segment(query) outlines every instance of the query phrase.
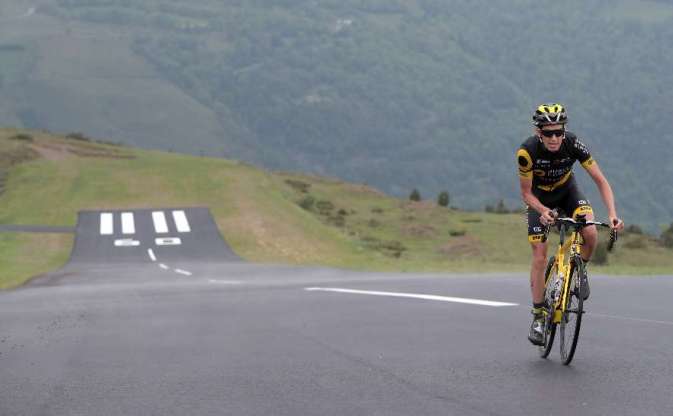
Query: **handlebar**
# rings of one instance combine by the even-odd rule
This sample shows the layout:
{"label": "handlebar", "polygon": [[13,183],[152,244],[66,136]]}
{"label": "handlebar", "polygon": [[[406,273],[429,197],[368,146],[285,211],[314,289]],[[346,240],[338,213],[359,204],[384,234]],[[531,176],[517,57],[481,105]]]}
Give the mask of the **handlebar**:
{"label": "handlebar", "polygon": [[612,228],[610,224],[602,222],[590,220],[578,221],[572,218],[566,217],[561,217],[559,218],[555,218],[554,224],[560,229],[562,225],[566,225],[569,228],[579,231],[583,228],[587,226],[594,225],[609,228],[611,229],[609,243],[608,241],[607,251],[613,251],[614,245],[618,238],[618,234],[617,230]]}

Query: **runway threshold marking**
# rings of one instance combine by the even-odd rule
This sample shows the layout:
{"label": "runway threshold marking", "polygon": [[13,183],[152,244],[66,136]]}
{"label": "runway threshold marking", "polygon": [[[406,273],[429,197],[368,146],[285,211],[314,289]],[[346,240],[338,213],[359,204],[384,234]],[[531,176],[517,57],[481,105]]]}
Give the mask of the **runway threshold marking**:
{"label": "runway threshold marking", "polygon": [[122,228],[122,233],[125,234],[135,234],[135,229],[134,214],[131,212],[125,212],[121,214]]}
{"label": "runway threshold marking", "polygon": [[155,230],[157,234],[168,233],[169,231],[164,211],[153,211],[152,214],[153,221]]}
{"label": "runway threshold marking", "polygon": [[187,233],[191,232],[191,229],[185,213],[184,211],[181,210],[177,211],[173,211],[173,216],[178,232],[183,233]]}
{"label": "runway threshold marking", "polygon": [[114,232],[114,222],[113,224],[114,219],[112,213],[100,213],[100,235],[112,235]]}
{"label": "runway threshold marking", "polygon": [[470,304],[494,307],[515,306],[519,305],[515,303],[502,302],[467,298],[450,297],[434,295],[408,293],[373,291],[338,288],[310,287],[303,290],[312,291],[331,292],[353,294],[394,297],[419,299],[437,301]]}

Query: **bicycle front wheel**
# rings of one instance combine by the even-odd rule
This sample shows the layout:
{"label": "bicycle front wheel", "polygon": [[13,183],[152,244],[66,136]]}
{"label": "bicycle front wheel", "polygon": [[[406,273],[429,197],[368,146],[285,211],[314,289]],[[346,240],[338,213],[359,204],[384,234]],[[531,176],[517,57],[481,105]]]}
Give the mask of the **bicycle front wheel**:
{"label": "bicycle front wheel", "polygon": [[581,293],[582,276],[586,273],[582,260],[576,257],[571,260],[571,270],[569,280],[568,293],[564,310],[562,315],[560,325],[560,352],[563,364],[568,365],[572,360],[574,356],[580,332],[583,310],[583,300]]}
{"label": "bicycle front wheel", "polygon": [[553,256],[549,258],[545,273],[545,302],[547,305],[546,310],[545,323],[544,344],[539,347],[540,357],[543,358],[547,358],[552,349],[556,331],[556,323],[553,322],[554,316],[554,302],[552,292],[552,284],[550,284],[550,278],[553,271],[555,275],[556,268],[554,267],[555,261],[555,257]]}

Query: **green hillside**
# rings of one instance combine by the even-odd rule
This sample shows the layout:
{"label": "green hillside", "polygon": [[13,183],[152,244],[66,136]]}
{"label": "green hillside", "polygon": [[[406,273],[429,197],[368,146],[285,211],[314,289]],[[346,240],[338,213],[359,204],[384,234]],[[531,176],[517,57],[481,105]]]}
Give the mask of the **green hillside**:
{"label": "green hillside", "polygon": [[[625,219],[656,233],[672,221],[673,139],[666,116],[673,94],[673,7],[669,2],[641,0],[573,0],[564,2],[521,0],[484,4],[467,0],[285,0],[281,1],[61,0],[40,4],[35,15],[22,20],[8,18],[23,13],[25,2],[9,0],[0,12],[0,64],[4,85],[0,85],[0,123],[65,132],[78,131],[140,146],[245,160],[272,169],[296,170],[367,183],[399,197],[416,187],[428,195],[448,188],[458,207],[476,209],[503,198],[510,208],[519,205],[512,153],[529,133],[529,113],[540,101],[559,100],[569,107],[572,130],[585,140],[615,187],[618,205]],[[600,200],[593,186],[587,186],[588,196],[600,210]]]}
{"label": "green hillside", "polygon": [[[463,211],[440,207],[433,201],[412,202],[388,196],[370,187],[328,178],[262,170],[240,162],[123,147],[95,142],[80,136],[68,138],[35,131],[0,129],[0,171],[2,175],[2,193],[0,197],[0,224],[75,226],[77,210],[193,206],[206,206],[210,208],[222,233],[237,253],[249,261],[332,266],[362,270],[420,271],[526,271],[529,252],[522,214],[501,214]],[[0,233],[0,287],[13,287],[33,275],[56,269],[66,261],[72,244],[72,236],[14,233]],[[610,257],[608,267],[594,270],[621,273],[669,273],[673,268],[670,250],[662,248],[653,238],[636,234],[624,237],[620,251]]]}

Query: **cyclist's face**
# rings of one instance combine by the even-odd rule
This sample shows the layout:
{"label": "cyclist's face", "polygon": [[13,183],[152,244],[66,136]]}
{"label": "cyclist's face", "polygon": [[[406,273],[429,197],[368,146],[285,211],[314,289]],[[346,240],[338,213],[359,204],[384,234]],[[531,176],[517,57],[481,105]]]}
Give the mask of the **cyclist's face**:
{"label": "cyclist's face", "polygon": [[559,131],[564,130],[564,124],[553,124],[551,125],[542,126],[538,131],[538,137],[540,137],[546,149],[552,152],[558,151],[565,136],[565,134],[555,134],[550,137],[544,135],[542,131]]}

